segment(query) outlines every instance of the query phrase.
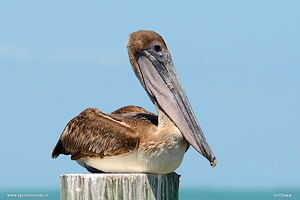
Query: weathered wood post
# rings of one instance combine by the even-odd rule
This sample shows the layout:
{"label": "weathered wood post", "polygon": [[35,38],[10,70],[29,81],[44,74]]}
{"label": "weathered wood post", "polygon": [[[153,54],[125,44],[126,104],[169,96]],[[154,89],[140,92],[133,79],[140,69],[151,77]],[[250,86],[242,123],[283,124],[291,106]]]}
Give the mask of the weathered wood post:
{"label": "weathered wood post", "polygon": [[78,200],[76,199],[85,200],[89,199],[110,200],[178,200],[179,180],[179,175],[174,172],[162,175],[137,173],[127,174],[113,174],[109,173],[89,174],[66,174],[60,176],[61,188],[61,199],[64,200]]}

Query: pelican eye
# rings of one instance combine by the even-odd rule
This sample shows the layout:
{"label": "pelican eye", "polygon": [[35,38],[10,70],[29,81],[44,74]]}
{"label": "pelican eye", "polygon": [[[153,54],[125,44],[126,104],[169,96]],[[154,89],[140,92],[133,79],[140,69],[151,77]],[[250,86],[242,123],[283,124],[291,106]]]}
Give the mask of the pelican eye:
{"label": "pelican eye", "polygon": [[162,50],[162,48],[159,44],[155,44],[154,47],[153,47],[156,52],[158,52]]}

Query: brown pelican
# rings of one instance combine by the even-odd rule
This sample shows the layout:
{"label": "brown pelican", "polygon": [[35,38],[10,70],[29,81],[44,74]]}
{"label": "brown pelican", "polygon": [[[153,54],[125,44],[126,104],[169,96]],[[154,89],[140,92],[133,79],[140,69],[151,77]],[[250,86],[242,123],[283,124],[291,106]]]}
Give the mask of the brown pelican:
{"label": "brown pelican", "polygon": [[93,108],[88,108],[74,118],[67,124],[60,137],[52,153],[52,158],[57,158],[60,154],[71,155],[71,160],[76,160],[79,164],[91,172],[138,172],[163,174],[172,172],[180,166],[185,153],[191,145],[201,154],[209,160],[211,166],[215,167],[216,163],[216,159],[205,138],[191,107],[173,64],[171,56],[163,39],[160,35],[152,31],[141,30],[131,34],[127,46],[130,62],[134,71],[156,108],[158,115],[147,111],[141,107],[133,106],[126,106],[115,111],[109,114],[104,114],[100,110]]}

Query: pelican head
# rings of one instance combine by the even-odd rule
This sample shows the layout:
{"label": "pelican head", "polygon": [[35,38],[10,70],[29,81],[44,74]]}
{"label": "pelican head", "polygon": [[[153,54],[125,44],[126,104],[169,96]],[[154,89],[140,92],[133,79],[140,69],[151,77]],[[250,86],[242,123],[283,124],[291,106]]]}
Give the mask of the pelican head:
{"label": "pelican head", "polygon": [[159,113],[163,113],[175,124],[189,144],[193,146],[198,152],[209,160],[211,166],[215,167],[217,161],[210,147],[207,142],[193,111],[176,71],[170,54],[167,48],[166,44],[161,36],[155,32],[151,31],[141,30],[131,34],[127,46],[130,61],[133,69],[137,77],[146,91]]}

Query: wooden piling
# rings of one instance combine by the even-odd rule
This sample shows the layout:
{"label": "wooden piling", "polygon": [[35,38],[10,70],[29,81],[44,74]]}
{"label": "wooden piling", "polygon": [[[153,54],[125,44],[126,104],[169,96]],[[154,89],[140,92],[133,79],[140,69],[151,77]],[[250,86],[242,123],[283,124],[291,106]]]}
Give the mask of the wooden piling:
{"label": "wooden piling", "polygon": [[84,200],[90,199],[111,200],[178,200],[179,180],[179,175],[174,172],[162,175],[137,173],[129,174],[116,174],[106,173],[84,174],[66,174],[60,176],[61,188],[61,200],[73,200],[77,199]]}

